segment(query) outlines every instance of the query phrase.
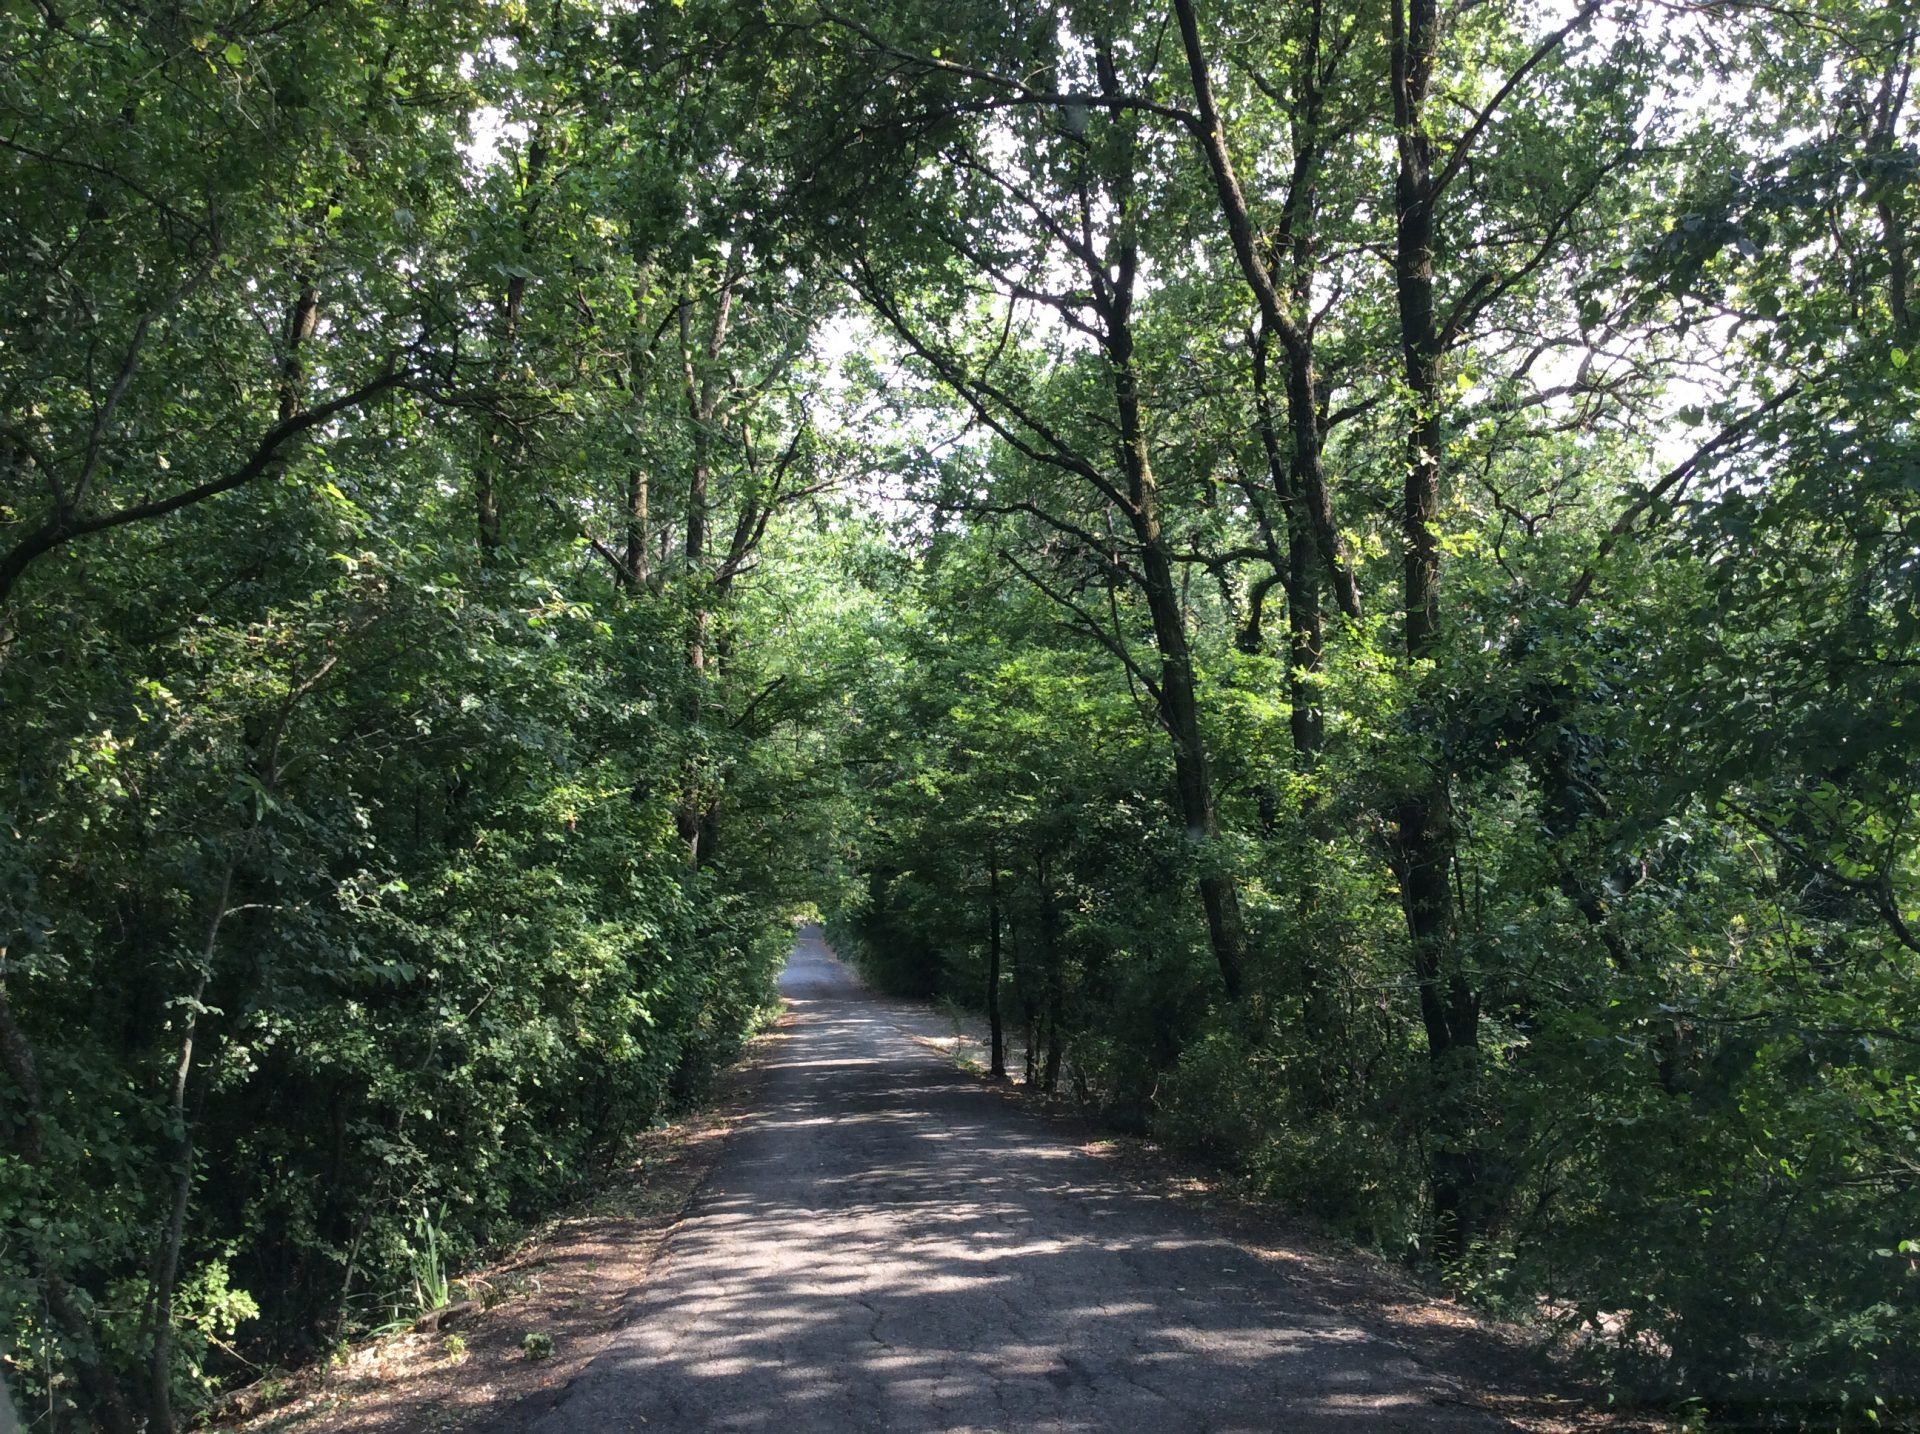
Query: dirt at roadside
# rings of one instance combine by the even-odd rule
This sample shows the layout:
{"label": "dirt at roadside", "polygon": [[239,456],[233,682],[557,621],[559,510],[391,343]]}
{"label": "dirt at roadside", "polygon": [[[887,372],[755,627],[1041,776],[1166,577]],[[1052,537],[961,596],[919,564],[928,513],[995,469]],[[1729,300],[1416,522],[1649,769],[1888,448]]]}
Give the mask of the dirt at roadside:
{"label": "dirt at roadside", "polygon": [[783,1038],[777,1028],[752,1041],[743,1060],[724,1076],[717,1098],[710,1108],[636,1138],[631,1163],[589,1200],[548,1222],[498,1262],[467,1275],[458,1283],[476,1297],[445,1329],[408,1331],[358,1343],[344,1358],[322,1367],[267,1379],[233,1395],[212,1427],[235,1434],[475,1434],[512,1429],[523,1402],[556,1392],[576,1376],[621,1326],[630,1297],[643,1283],[660,1246],[717,1159],[727,1133],[744,1115],[760,1059]]}

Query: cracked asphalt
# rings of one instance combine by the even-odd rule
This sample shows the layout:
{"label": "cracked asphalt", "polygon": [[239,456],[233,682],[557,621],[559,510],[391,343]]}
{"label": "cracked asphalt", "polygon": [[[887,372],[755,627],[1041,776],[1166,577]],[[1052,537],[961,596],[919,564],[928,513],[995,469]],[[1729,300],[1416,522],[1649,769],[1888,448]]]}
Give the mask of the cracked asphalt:
{"label": "cracked asphalt", "polygon": [[1460,1404],[1453,1386],[1391,1343],[1315,1299],[1185,1211],[1131,1183],[913,1038],[946,1033],[929,1012],[872,997],[830,954],[816,928],[804,928],[781,982],[795,1019],[763,1068],[748,1115],[632,1301],[628,1321],[610,1345],[526,1427],[548,1434],[611,1430],[834,1431],[1117,1431],[1186,1434],[1287,1430],[1506,1429],[1499,1419]]}

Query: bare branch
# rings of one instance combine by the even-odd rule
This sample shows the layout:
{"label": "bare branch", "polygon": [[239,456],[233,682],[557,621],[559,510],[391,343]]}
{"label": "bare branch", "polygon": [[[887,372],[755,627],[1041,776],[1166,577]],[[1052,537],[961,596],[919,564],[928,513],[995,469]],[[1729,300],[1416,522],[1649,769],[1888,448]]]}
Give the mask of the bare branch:
{"label": "bare branch", "polygon": [[1055,589],[1005,549],[1000,549],[999,556],[1041,593],[1079,619],[1079,626],[1120,661],[1130,675],[1141,683],[1159,705],[1163,700],[1158,683],[1134,657],[1117,634],[1109,633],[1097,619],[1069,596]]}

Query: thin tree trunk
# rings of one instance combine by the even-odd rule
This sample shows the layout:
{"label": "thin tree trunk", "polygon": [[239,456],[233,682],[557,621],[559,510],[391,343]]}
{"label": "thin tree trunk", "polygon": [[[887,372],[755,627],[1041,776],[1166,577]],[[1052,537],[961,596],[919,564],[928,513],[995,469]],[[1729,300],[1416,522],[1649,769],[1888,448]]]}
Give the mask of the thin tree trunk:
{"label": "thin tree trunk", "polygon": [[190,1202],[194,1162],[194,1144],[187,1116],[187,1095],[199,1015],[207,988],[221,928],[229,908],[238,853],[229,852],[207,930],[193,992],[187,1003],[168,1107],[169,1122],[175,1144],[175,1177],[172,1204],[156,1258],[152,1277],[148,1428],[151,1434],[171,1434],[174,1425],[171,1404],[171,1317],[187,1210]]}
{"label": "thin tree trunk", "polygon": [[283,358],[278,413],[279,421],[284,422],[297,415],[304,402],[305,382],[304,349],[316,332],[319,312],[319,292],[307,276],[301,275],[301,293],[289,313],[285,336],[286,351]]}
{"label": "thin tree trunk", "polygon": [[[475,511],[476,535],[482,561],[485,566],[496,566],[502,558],[503,534],[500,487],[510,441],[503,433],[499,421],[489,424],[475,474]],[[496,376],[503,378],[508,369],[510,356],[517,341],[523,308],[526,280],[516,274],[510,278],[500,304],[500,331],[501,353],[495,364]]]}
{"label": "thin tree trunk", "polygon": [[[207,926],[192,995],[187,1003],[169,1097],[169,1124],[175,1143],[175,1179],[169,1216],[153,1261],[149,1305],[151,1335],[148,1377],[148,1428],[151,1434],[170,1434],[173,1426],[170,1380],[171,1318],[186,1218],[192,1191],[194,1148],[187,1112],[187,1097],[200,1018],[222,927],[231,909],[232,888],[239,861],[239,843],[256,834],[264,817],[259,815],[229,849]],[[276,714],[255,767],[264,794],[276,792],[283,773],[280,752],[287,724],[297,704],[314,691],[340,660],[337,653],[324,658],[312,673],[293,687]]]}
{"label": "thin tree trunk", "polygon": [[1032,990],[1032,951],[1030,941],[1023,939],[1021,931],[1009,920],[1009,930],[1012,941],[1014,985],[1019,1008],[1023,1055],[1023,1084],[1034,1086],[1036,1075],[1035,1020]]}
{"label": "thin tree trunk", "polygon": [[[503,434],[500,422],[491,423],[475,476],[475,512],[478,543],[483,565],[496,566],[503,557],[502,499],[500,485],[511,452],[518,448],[519,438]],[[500,345],[494,364],[496,382],[504,382],[519,339],[527,284],[525,272],[510,275],[499,305]],[[531,247],[530,227],[539,200],[534,197],[544,178],[550,150],[542,127],[537,126],[527,149],[527,159],[520,186],[520,226],[523,257]]]}
{"label": "thin tree trunk", "polygon": [[987,858],[989,902],[988,918],[989,938],[989,957],[985,997],[990,1028],[990,1075],[998,1081],[1006,1078],[1004,1034],[1000,998],[1002,955],[1002,939],[997,850],[989,843]]}
{"label": "thin tree trunk", "polygon": [[[1237,262],[1259,309],[1264,330],[1279,338],[1287,361],[1288,422],[1293,439],[1292,464],[1300,502],[1331,579],[1340,608],[1356,620],[1361,614],[1359,589],[1336,529],[1324,472],[1318,385],[1311,334],[1288,313],[1269,267],[1261,255],[1255,228],[1227,146],[1224,122],[1219,113],[1192,0],[1172,0],[1182,39],[1198,116],[1194,131],[1206,160]],[[1291,201],[1306,202],[1311,196],[1300,187],[1308,176],[1298,175]],[[1305,225],[1295,222],[1296,236],[1305,239]]]}
{"label": "thin tree trunk", "polygon": [[1904,166],[1893,162],[1913,76],[1913,54],[1920,36],[1909,30],[1881,77],[1878,93],[1870,106],[1863,105],[1861,118],[1866,155],[1876,176],[1868,186],[1882,229],[1883,244],[1888,264],[1887,295],[1895,339],[1905,343],[1911,333],[1912,264],[1906,226],[1896,201],[1905,185],[1886,176],[1904,172]]}
{"label": "thin tree trunk", "polygon": [[1253,358],[1256,415],[1271,483],[1285,510],[1287,541],[1281,580],[1286,595],[1289,642],[1288,686],[1290,711],[1289,726],[1296,754],[1309,765],[1324,743],[1325,712],[1315,681],[1323,663],[1324,615],[1322,602],[1325,568],[1304,507],[1293,485],[1288,459],[1275,427],[1267,389],[1268,339],[1264,334],[1255,340]]}
{"label": "thin tree trunk", "polygon": [[1040,1076],[1040,1089],[1051,1094],[1057,1087],[1062,1060],[1062,996],[1063,976],[1058,941],[1058,910],[1043,854],[1036,854],[1035,867],[1039,899],[1038,926],[1046,980],[1042,1016],[1044,1062]]}
{"label": "thin tree trunk", "polygon": [[[729,257],[710,329],[699,349],[704,359],[704,372],[696,372],[692,297],[682,297],[678,312],[684,394],[693,450],[683,548],[687,579],[694,592],[694,608],[688,619],[687,659],[690,675],[686,714],[690,727],[697,727],[704,711],[708,661],[714,614],[702,572],[707,556],[713,430],[720,418],[721,384],[715,367],[729,335],[735,287],[740,277],[734,257]],[[696,765],[687,773],[686,786],[676,813],[676,827],[688,851],[688,863],[696,868],[711,859],[715,818],[705,794],[705,775]]]}
{"label": "thin tree trunk", "polygon": [[630,591],[644,589],[649,583],[649,477],[643,469],[637,466],[629,472],[626,499],[626,528],[624,569],[619,576],[619,585]]}
{"label": "thin tree trunk", "polygon": [[[1138,544],[1143,588],[1159,655],[1159,713],[1171,743],[1178,808],[1190,839],[1204,849],[1216,846],[1220,835],[1209,760],[1200,726],[1198,699],[1184,612],[1159,515],[1157,489],[1148,454],[1134,364],[1132,332],[1126,311],[1117,304],[1109,315],[1107,343],[1112,382],[1120,420],[1123,460],[1127,471],[1130,518]],[[1230,875],[1207,871],[1197,881],[1207,921],[1210,946],[1229,1000],[1238,1003],[1245,991],[1245,938],[1237,891]]]}
{"label": "thin tree trunk", "polygon": [[[1200,726],[1197,689],[1182,602],[1160,516],[1158,490],[1149,455],[1131,317],[1140,254],[1130,220],[1131,170],[1109,186],[1108,198],[1120,213],[1119,235],[1106,264],[1095,265],[1088,276],[1104,328],[1103,342],[1118,419],[1121,455],[1126,477],[1127,517],[1137,542],[1141,589],[1149,611],[1159,658],[1158,710],[1172,747],[1177,803],[1188,837],[1202,852],[1203,870],[1197,881],[1207,922],[1209,942],[1229,1002],[1239,1003],[1245,988],[1245,933],[1234,880],[1226,873],[1209,870],[1220,838],[1209,760]],[[1096,55],[1100,85],[1107,95],[1118,95],[1118,75],[1110,49],[1103,46]]]}

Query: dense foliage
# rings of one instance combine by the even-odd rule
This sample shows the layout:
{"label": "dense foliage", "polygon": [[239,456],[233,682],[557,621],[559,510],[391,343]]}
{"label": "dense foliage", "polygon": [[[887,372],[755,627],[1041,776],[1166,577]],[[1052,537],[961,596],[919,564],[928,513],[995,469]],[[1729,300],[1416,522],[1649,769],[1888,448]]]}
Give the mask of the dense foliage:
{"label": "dense foliage", "polygon": [[529,14],[458,2],[415,6],[41,7],[0,18],[0,252],[0,971],[0,1295],[9,1385],[37,1427],[167,1428],[221,1382],[418,1311],[428,1276],[564,1197],[725,1059],[770,999],[806,857],[774,813],[806,773],[806,736],[776,743],[820,695],[788,677],[799,651],[748,574],[777,551],[786,591],[804,591],[830,553],[809,515],[845,455],[807,420],[808,341],[825,305],[712,176],[717,142],[688,93],[689,60],[632,17],[563,4]]}
{"label": "dense foliage", "polygon": [[790,1],[38,4],[0,13],[0,1318],[8,1381],[42,1428],[166,1429],[235,1378],[417,1310],[432,1273],[560,1199],[723,1060],[764,1007],[795,909],[818,900],[876,981],[990,1011],[999,1067],[1213,1156],[1279,1197],[1555,1331],[1626,1389],[1717,1420],[1833,1426],[1913,1418],[1920,1328],[1920,456],[1915,447],[1913,4],[1302,0],[1282,6]]}
{"label": "dense foliage", "polygon": [[829,245],[923,389],[924,428],[969,432],[914,467],[927,515],[904,540],[921,568],[901,594],[901,666],[870,681],[851,740],[895,759],[874,781],[861,885],[840,921],[876,977],[999,1007],[1027,1076],[1233,1163],[1258,1187],[1441,1271],[1481,1299],[1550,1324],[1627,1388],[1730,1420],[1829,1424],[1913,1416],[1920,1211],[1915,679],[1920,650],[1909,235],[1915,190],[1911,7],[1334,4],[1192,6],[1135,9],[864,6],[805,27],[804,106],[829,113],[816,142],[865,159],[829,180]]}

